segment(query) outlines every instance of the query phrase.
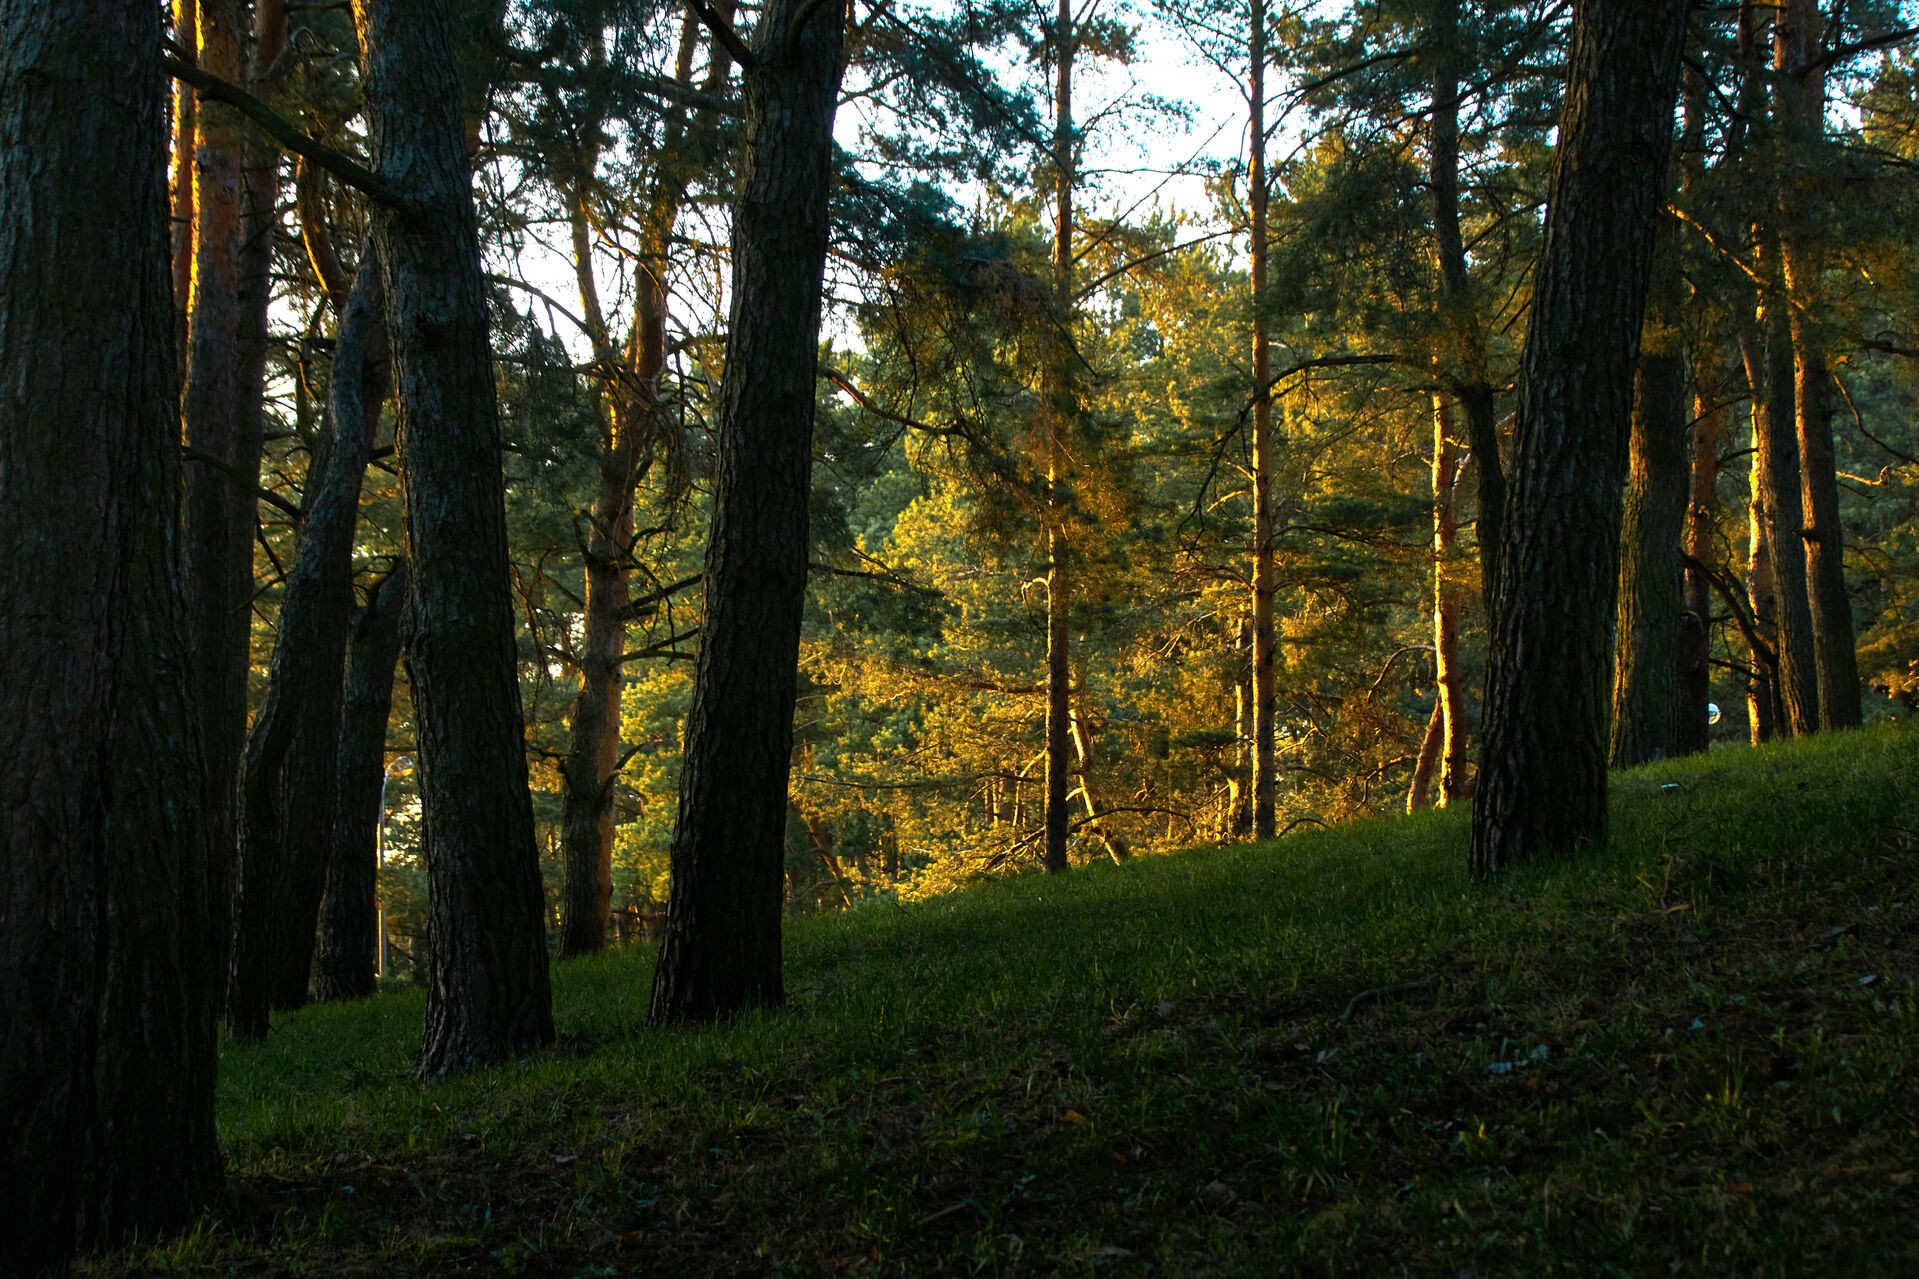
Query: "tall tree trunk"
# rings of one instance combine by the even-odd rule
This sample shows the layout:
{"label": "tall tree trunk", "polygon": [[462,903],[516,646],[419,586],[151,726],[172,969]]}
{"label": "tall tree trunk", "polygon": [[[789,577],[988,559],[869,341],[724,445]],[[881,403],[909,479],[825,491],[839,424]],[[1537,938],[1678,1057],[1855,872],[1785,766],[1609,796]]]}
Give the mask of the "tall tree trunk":
{"label": "tall tree trunk", "polygon": [[1684,595],[1683,567],[1680,558],[1688,491],[1686,366],[1682,334],[1677,329],[1683,289],[1667,231],[1660,231],[1663,246],[1641,346],[1628,452],[1628,472],[1622,520],[1610,759],[1612,767],[1626,767],[1671,757],[1679,753]]}
{"label": "tall tree trunk", "polygon": [[1268,56],[1266,36],[1267,18],[1265,0],[1251,0],[1249,22],[1249,150],[1250,254],[1253,337],[1252,361],[1254,386],[1252,464],[1254,535],[1253,592],[1253,688],[1254,710],[1253,838],[1270,839],[1276,834],[1276,671],[1277,631],[1274,613],[1275,573],[1273,491],[1275,461],[1273,454],[1270,338],[1267,329],[1268,288],[1268,181],[1265,153],[1265,66]]}
{"label": "tall tree trunk", "polygon": [[1767,243],[1764,256],[1772,263],[1772,285],[1758,300],[1763,381],[1754,384],[1755,466],[1755,504],[1763,524],[1771,566],[1771,593],[1775,609],[1776,641],[1775,697],[1783,714],[1777,728],[1797,738],[1818,728],[1818,672],[1806,572],[1806,553],[1801,515],[1800,463],[1795,421],[1795,375],[1790,323],[1774,246]]}
{"label": "tall tree trunk", "polygon": [[[1748,552],[1745,584],[1753,622],[1753,634],[1749,639],[1752,675],[1747,684],[1748,719],[1751,745],[1759,745],[1779,732],[1783,718],[1778,687],[1776,614],[1769,523],[1761,498],[1764,487],[1764,462],[1758,445],[1763,433],[1760,420],[1765,411],[1761,395],[1763,384],[1763,359],[1755,349],[1747,351],[1747,367],[1749,379],[1759,370],[1748,409],[1754,453],[1748,474]],[[1753,348],[1753,341],[1742,337],[1742,344]]]}
{"label": "tall tree trunk", "polygon": [[298,556],[286,579],[265,699],[252,727],[243,766],[235,895],[235,944],[227,1001],[227,1025],[238,1037],[259,1038],[267,1030],[268,1008],[297,1008],[306,1002],[312,956],[335,819],[337,755],[349,624],[353,606],[353,544],[362,482],[390,379],[379,258],[370,250],[363,257],[347,307],[339,324],[330,384],[327,434],[309,470]]}
{"label": "tall tree trunk", "polygon": [[732,226],[733,283],[721,400],[712,533],[704,570],[705,614],[685,743],[678,818],[670,852],[671,884],[666,933],[653,985],[650,1018],[657,1024],[712,1020],[783,1001],[780,900],[798,652],[808,556],[808,500],[821,292],[827,244],[833,125],[844,31],[844,8],[802,0],[770,0],[756,23],[752,62],[743,68],[743,174]]}
{"label": "tall tree trunk", "polygon": [[1704,752],[1710,744],[1711,587],[1708,572],[1714,564],[1717,515],[1718,448],[1725,411],[1717,400],[1722,391],[1716,379],[1696,372],[1693,426],[1689,444],[1689,488],[1685,528],[1685,548],[1689,562],[1684,575],[1684,621],[1681,646],[1681,699],[1678,747],[1681,754]]}
{"label": "tall tree trunk", "polygon": [[408,592],[406,566],[403,559],[374,589],[351,623],[336,759],[336,800],[325,896],[322,909],[316,979],[317,997],[329,1001],[363,997],[375,990],[378,947],[377,871],[381,794],[386,768],[385,745]]}
{"label": "tall tree trunk", "polygon": [[1790,309],[1794,370],[1796,435],[1801,465],[1800,508],[1808,550],[1807,585],[1818,680],[1819,728],[1856,728],[1861,722],[1861,700],[1851,603],[1846,591],[1836,469],[1827,388],[1829,377],[1821,323],[1821,256],[1814,241],[1818,218],[1811,188],[1824,180],[1826,82],[1818,61],[1822,22],[1817,0],[1783,0],[1775,22],[1775,111],[1782,144],[1777,179],[1782,274]]}
{"label": "tall tree trunk", "polygon": [[[253,498],[238,461],[241,448],[240,262],[243,226],[241,144],[233,114],[218,104],[197,104],[193,191],[194,220],[186,379],[181,400],[182,433],[190,455],[186,470],[184,578],[190,632],[196,649],[195,692],[201,714],[207,764],[216,897],[215,940],[219,972],[223,980],[228,955],[237,769],[245,733],[250,597],[235,598],[233,566],[242,554],[251,562],[253,529],[240,527],[241,506]],[[197,15],[198,63],[203,70],[233,83],[242,79],[243,0],[198,0]],[[245,482],[250,491],[242,498],[235,490]]]}
{"label": "tall tree trunk", "polygon": [[1453,439],[1454,425],[1450,402],[1444,395],[1435,395],[1432,479],[1434,503],[1434,633],[1436,704],[1441,731],[1438,757],[1439,807],[1444,807],[1467,794],[1465,682],[1459,655],[1460,620],[1465,600],[1459,586],[1451,579],[1452,559],[1456,553],[1458,526],[1457,498],[1459,455]]}
{"label": "tall tree trunk", "polygon": [[544,902],[528,790],[505,528],[499,430],[477,233],[447,0],[367,0],[356,7],[370,141],[380,176],[407,206],[373,205],[369,224],[383,270],[398,412],[398,441],[414,625],[409,652],[425,816],[431,950],[421,1074],[429,1077],[544,1046],[553,1038]]}
{"label": "tall tree trunk", "polygon": [[[668,114],[643,217],[632,334],[625,359],[614,348],[604,320],[591,261],[591,216],[580,184],[575,185],[572,215],[576,279],[587,324],[606,380],[600,394],[603,439],[599,459],[599,483],[585,538],[585,591],[580,652],[580,687],[571,718],[569,750],[561,774],[563,786],[561,834],[563,868],[560,957],[597,952],[605,946],[611,906],[615,776],[619,757],[624,656],[635,538],[635,489],[648,461],[645,445],[661,443],[671,429],[659,389],[666,359],[665,336],[670,239],[684,197],[684,114],[676,109]],[[675,83],[690,86],[700,27],[690,9],[683,21],[675,71]],[[714,47],[715,70],[723,76],[723,53]]]}
{"label": "tall tree trunk", "polygon": [[1618,573],[1620,501],[1637,352],[1670,140],[1687,0],[1583,0],[1574,13],[1567,88],[1545,234],[1519,379],[1519,412],[1507,507],[1498,546],[1483,752],[1473,820],[1471,868],[1482,876],[1530,856],[1606,839],[1610,645]]}
{"label": "tall tree trunk", "polygon": [[0,407],[0,547],[20,570],[0,577],[0,650],[8,655],[0,707],[14,731],[0,764],[0,1092],[0,1274],[59,1272],[76,1242],[104,1244],[186,1223],[209,1201],[221,1177],[213,1126],[214,1048],[205,781],[179,591],[177,388],[167,222],[167,101],[159,65],[162,8],[78,0],[0,0]]}
{"label": "tall tree trunk", "polygon": [[1477,467],[1477,537],[1480,550],[1483,599],[1491,601],[1496,583],[1497,548],[1506,500],[1506,479],[1499,448],[1495,392],[1489,377],[1484,325],[1478,314],[1460,221],[1459,132],[1462,51],[1459,47],[1459,0],[1442,0],[1434,14],[1435,69],[1432,102],[1429,185],[1432,191],[1435,249],[1438,265],[1438,293],[1446,351],[1441,368],[1465,417],[1467,443]]}
{"label": "tall tree trunk", "polygon": [[1071,0],[1059,0],[1055,38],[1055,126],[1052,140],[1055,188],[1055,221],[1053,251],[1053,321],[1059,330],[1049,336],[1042,392],[1042,429],[1046,460],[1046,595],[1047,621],[1045,840],[1041,863],[1050,874],[1064,871],[1068,865],[1071,697],[1070,618],[1074,588],[1066,526],[1073,508],[1067,479],[1065,438],[1077,409],[1073,399],[1069,329],[1076,302],[1072,295],[1075,164],[1071,90],[1076,38]]}
{"label": "tall tree trunk", "polygon": [[[195,246],[195,155],[197,140],[197,103],[193,90],[183,82],[175,82],[173,112],[173,167],[170,204],[172,223],[171,256],[178,382],[184,387],[190,338],[189,314]],[[174,0],[172,26],[174,42],[188,58],[198,60],[198,0]]]}

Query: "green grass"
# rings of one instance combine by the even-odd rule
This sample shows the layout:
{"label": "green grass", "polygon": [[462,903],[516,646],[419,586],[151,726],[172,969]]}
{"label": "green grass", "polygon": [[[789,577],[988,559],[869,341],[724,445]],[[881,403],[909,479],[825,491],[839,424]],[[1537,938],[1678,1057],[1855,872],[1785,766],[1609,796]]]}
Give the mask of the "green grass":
{"label": "green grass", "polygon": [[225,1052],[219,1115],[232,1178],[228,1201],[188,1237],[94,1261],[87,1273],[390,1275],[971,1274],[1919,1274],[1919,906],[1919,732],[1889,728],[1753,751],[1733,750],[1616,776],[1612,846],[1477,885],[1465,877],[1465,813],[1437,813],[996,884],[913,907],[877,906],[790,925],[787,1008],[710,1031],[653,1032],[641,1027],[653,956],[644,949],[559,966],[555,978],[562,1046],[534,1060],[427,1087],[411,1081],[422,1000],[408,993],[288,1017],[265,1045]]}

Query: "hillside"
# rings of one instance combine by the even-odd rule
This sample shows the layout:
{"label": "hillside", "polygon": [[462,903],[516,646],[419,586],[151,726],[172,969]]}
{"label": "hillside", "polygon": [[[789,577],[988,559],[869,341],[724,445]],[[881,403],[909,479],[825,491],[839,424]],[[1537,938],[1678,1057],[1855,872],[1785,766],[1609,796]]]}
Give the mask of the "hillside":
{"label": "hillside", "polygon": [[224,1062],[220,1114],[232,1185],[227,1207],[188,1239],[95,1262],[84,1273],[295,1274],[1186,1274],[1919,1274],[1919,909],[1919,732],[1891,727],[1751,751],[1733,750],[1616,776],[1612,848],[1479,886],[1466,879],[1463,812],[1437,813],[1005,882],[908,908],[880,905],[792,924],[788,1008],[712,1032],[641,1030],[652,955],[634,950],[556,970],[562,1047],[537,1061],[423,1089],[409,1079],[422,1001],[407,993],[288,1017],[262,1049],[231,1048]]}

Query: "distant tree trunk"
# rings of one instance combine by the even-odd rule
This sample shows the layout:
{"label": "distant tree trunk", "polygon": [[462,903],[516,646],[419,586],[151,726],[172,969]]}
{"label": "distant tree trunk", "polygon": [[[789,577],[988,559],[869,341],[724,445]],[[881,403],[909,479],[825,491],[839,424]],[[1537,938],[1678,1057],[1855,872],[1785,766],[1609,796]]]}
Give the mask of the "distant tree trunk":
{"label": "distant tree trunk", "polygon": [[1248,612],[1241,617],[1237,628],[1232,660],[1233,667],[1235,748],[1233,768],[1229,776],[1230,827],[1221,839],[1245,837],[1252,831],[1251,793],[1254,764],[1252,649],[1252,618]]}
{"label": "distant tree trunk", "polygon": [[1460,221],[1459,112],[1461,98],[1459,32],[1459,0],[1441,0],[1434,14],[1435,65],[1432,110],[1429,183],[1432,191],[1435,247],[1439,269],[1438,292],[1446,354],[1441,367],[1465,416],[1467,443],[1477,470],[1477,537],[1481,557],[1482,597],[1490,602],[1496,583],[1496,554],[1506,500],[1506,479],[1499,448],[1495,393],[1490,381],[1484,326],[1478,314]]}
{"label": "distant tree trunk", "polygon": [[1801,464],[1800,508],[1808,550],[1807,584],[1818,679],[1818,725],[1824,729],[1856,727],[1861,723],[1861,700],[1851,603],[1846,590],[1835,459],[1827,389],[1829,375],[1820,320],[1822,256],[1813,242],[1819,218],[1810,188],[1824,181],[1826,82],[1818,61],[1822,21],[1817,0],[1783,0],[1775,24],[1775,109],[1783,146],[1778,183],[1782,277],[1789,299],[1794,368],[1796,434]]}
{"label": "distant tree trunk", "polygon": [[1679,753],[1684,596],[1681,550],[1688,494],[1686,363],[1678,324],[1682,290],[1677,264],[1670,253],[1662,253],[1650,303],[1636,376],[1637,390],[1631,424],[1621,538],[1610,760],[1612,767],[1628,767],[1674,756]]}
{"label": "distant tree trunk", "polygon": [[822,281],[827,244],[832,135],[844,29],[844,8],[802,0],[770,0],[755,26],[753,63],[743,68],[743,175],[731,232],[734,273],[719,416],[712,533],[704,569],[705,614],[685,743],[678,818],[670,852],[671,886],[666,933],[654,981],[650,1018],[656,1024],[708,1021],[783,1001],[780,900],[799,638],[808,558],[808,499]]}
{"label": "distant tree trunk", "polygon": [[1772,287],[1761,294],[1759,308],[1763,380],[1754,384],[1755,466],[1755,504],[1762,520],[1771,566],[1771,594],[1775,611],[1776,643],[1775,698],[1783,714],[1777,728],[1798,738],[1818,729],[1818,673],[1806,573],[1806,553],[1801,515],[1800,461],[1795,423],[1795,375],[1788,306],[1776,265],[1776,249],[1768,243],[1764,255],[1773,262]]}
{"label": "distant tree trunk", "polygon": [[1047,627],[1045,839],[1041,863],[1049,874],[1067,870],[1072,762],[1070,757],[1071,689],[1070,618],[1074,586],[1066,527],[1072,507],[1067,477],[1065,437],[1076,409],[1072,394],[1068,326],[1075,307],[1072,292],[1075,164],[1071,90],[1076,38],[1071,0],[1059,0],[1055,38],[1055,121],[1052,141],[1055,185],[1055,221],[1053,251],[1053,321],[1060,331],[1049,334],[1043,379],[1041,416],[1047,465],[1045,522],[1047,557],[1046,588]]}
{"label": "distant tree trunk", "polygon": [[[561,957],[597,952],[605,946],[611,906],[615,776],[619,758],[623,669],[635,538],[634,491],[650,460],[645,445],[662,443],[671,427],[659,393],[666,360],[667,279],[671,236],[684,195],[684,112],[669,112],[643,218],[632,335],[625,358],[614,349],[602,311],[592,266],[589,209],[577,182],[571,211],[576,279],[587,324],[606,380],[599,394],[603,436],[599,460],[599,484],[585,537],[585,593],[579,654],[580,686],[570,723],[571,739],[562,771],[562,886]],[[690,9],[682,24],[674,81],[690,86],[700,27]],[[724,63],[723,51],[714,46],[715,69]]]}
{"label": "distant tree trunk", "polygon": [[1621,492],[1636,358],[1668,152],[1688,0],[1584,0],[1575,8],[1566,93],[1546,226],[1520,375],[1516,443],[1497,561],[1483,745],[1472,832],[1471,870],[1483,876],[1524,858],[1606,839],[1611,627],[1617,586]]}
{"label": "distant tree trunk", "polygon": [[1717,400],[1722,391],[1716,380],[1695,376],[1694,422],[1690,439],[1689,482],[1685,542],[1689,564],[1684,577],[1685,618],[1681,646],[1681,700],[1678,747],[1681,754],[1704,752],[1710,744],[1711,585],[1707,573],[1715,558],[1714,534],[1717,514],[1718,447],[1724,411]]}
{"label": "distant tree trunk", "polygon": [[333,837],[341,701],[352,600],[353,545],[361,486],[390,377],[379,263],[375,251],[365,253],[335,343],[325,438],[309,469],[298,555],[286,579],[265,699],[252,727],[243,766],[235,895],[235,941],[227,1004],[228,1027],[237,1037],[258,1038],[267,1031],[268,1008],[289,1009],[306,1003],[316,929]]}
{"label": "distant tree trunk", "polygon": [[1451,561],[1456,552],[1458,527],[1457,497],[1459,457],[1453,438],[1453,419],[1449,400],[1443,395],[1435,395],[1432,480],[1434,503],[1434,633],[1436,704],[1441,729],[1438,760],[1439,806],[1444,808],[1467,793],[1465,685],[1459,654],[1460,617],[1464,604],[1460,587],[1451,580]]}
{"label": "distant tree trunk", "polygon": [[1265,67],[1268,57],[1266,0],[1251,0],[1249,24],[1249,147],[1250,261],[1253,327],[1252,356],[1254,386],[1252,460],[1254,536],[1253,591],[1253,838],[1270,839],[1276,834],[1277,628],[1274,614],[1275,572],[1273,486],[1275,468],[1272,413],[1270,338],[1267,330],[1269,207],[1265,146]]}
{"label": "distant tree trunk", "polygon": [[400,462],[414,630],[408,645],[425,815],[431,949],[421,1075],[429,1077],[544,1046],[553,1039],[544,903],[528,790],[505,528],[499,430],[478,239],[447,0],[369,0],[355,5],[371,147],[381,176],[408,205],[373,205],[369,223],[385,276],[387,326],[394,364]]}
{"label": "distant tree trunk", "polygon": [[336,804],[321,921],[316,983],[318,998],[328,1001],[359,998],[375,991],[379,938],[377,931],[377,869],[381,792],[385,777],[385,745],[408,592],[404,560],[379,582],[351,622],[336,760]]}
{"label": "distant tree trunk", "polygon": [[1407,804],[1408,812],[1414,812],[1431,806],[1430,800],[1431,784],[1436,771],[1444,737],[1444,713],[1437,696],[1422,737],[1420,749],[1415,759],[1415,768],[1409,788]]}
{"label": "distant tree trunk", "polygon": [[[1754,447],[1748,482],[1748,553],[1745,584],[1754,627],[1750,652],[1752,675],[1747,684],[1748,718],[1751,744],[1758,745],[1778,733],[1783,718],[1778,691],[1777,634],[1769,524],[1761,499],[1765,461],[1757,445],[1763,433],[1759,422],[1765,410],[1758,390],[1764,385],[1762,372],[1750,404],[1749,417]],[[1764,367],[1756,352],[1747,356],[1748,373]],[[1763,652],[1756,644],[1768,645]]]}
{"label": "distant tree trunk", "polygon": [[62,1272],[75,1243],[104,1245],[185,1224],[209,1201],[222,1178],[213,1127],[214,1035],[204,768],[179,591],[177,377],[167,222],[167,100],[159,64],[162,8],[78,0],[0,0],[0,439],[0,547],[17,570],[0,576],[0,650],[7,654],[0,708],[12,730],[0,764],[0,1044],[0,1273]]}

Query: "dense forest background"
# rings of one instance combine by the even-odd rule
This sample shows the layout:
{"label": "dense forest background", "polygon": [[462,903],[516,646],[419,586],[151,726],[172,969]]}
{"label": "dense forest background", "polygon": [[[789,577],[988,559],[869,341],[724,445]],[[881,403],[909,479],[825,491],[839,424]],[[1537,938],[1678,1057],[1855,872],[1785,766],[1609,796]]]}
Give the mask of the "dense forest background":
{"label": "dense forest background", "polygon": [[[1264,298],[1250,285],[1248,161],[1181,162],[1205,202],[1173,204],[1161,174],[1087,172],[1086,154],[1118,155],[1118,137],[1184,136],[1181,114],[1248,95],[1248,15],[1228,7],[1114,7],[1080,19],[1072,57],[1088,110],[1059,154],[1059,15],[1004,6],[908,17],[884,5],[849,29],[816,430],[807,603],[786,851],[788,905],[813,910],[926,894],[1038,862],[1044,851],[1049,501],[1061,503],[1071,568],[1070,857],[1114,857],[1248,835],[1254,829],[1254,415],[1269,387],[1276,830],[1456,799],[1472,787],[1486,646],[1478,567],[1475,410],[1507,438],[1561,90],[1567,5],[1330,5],[1269,14]],[[464,52],[505,437],[506,493],[533,796],[552,928],[561,927],[570,808],[596,781],[579,760],[594,555],[625,575],[610,815],[610,915],[621,938],[659,926],[695,647],[727,299],[726,219],[736,177],[727,57],[678,10],[518,4],[477,19]],[[1780,10],[1728,4],[1695,15],[1648,346],[1678,365],[1653,414],[1634,491],[1665,481],[1664,539],[1648,578],[1688,573],[1646,661],[1686,665],[1704,695],[1684,702],[1690,743],[1753,741],[1774,732],[1765,531],[1755,534],[1754,418],[1769,406],[1760,297],[1782,280],[1765,237],[1788,238],[1813,266],[1786,304],[1822,362],[1847,610],[1867,717],[1896,713],[1915,687],[1911,237],[1913,102],[1899,6],[1845,5],[1812,15],[1804,61],[1820,102],[1813,136],[1782,116]],[[277,214],[249,697],[261,700],[327,395],[332,314],[308,244],[319,230],[350,263],[365,232],[353,193],[313,194],[286,172]],[[352,146],[354,81],[345,13],[314,11],[278,92]],[[401,976],[425,940],[425,891],[413,787],[402,763],[389,786],[382,891]],[[365,602],[400,555],[398,483],[376,456],[361,502],[353,572]],[[1052,343],[1069,347],[1072,419],[1056,463],[1043,436]],[[1062,312],[1052,277],[1060,181],[1076,199],[1069,306]],[[1126,64],[1146,42],[1187,59],[1172,83],[1136,82]],[[413,752],[404,671],[385,745],[389,761]],[[623,378],[650,387],[646,426],[615,425]],[[608,475],[631,480],[632,509],[610,518]],[[1253,373],[1255,322],[1271,342],[1265,375]],[[658,368],[635,372],[654,323]]]}

